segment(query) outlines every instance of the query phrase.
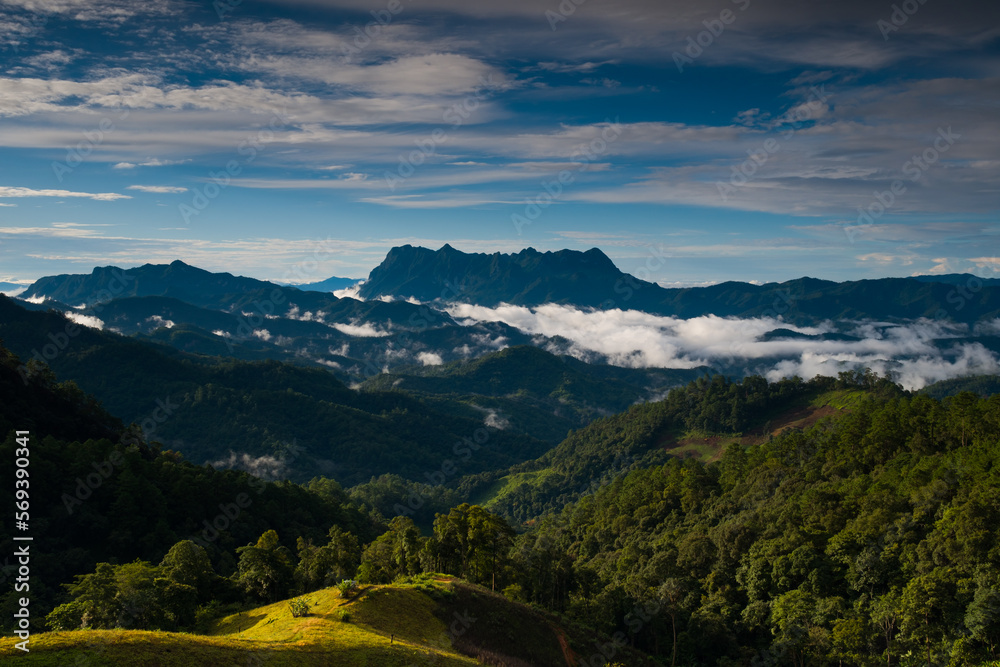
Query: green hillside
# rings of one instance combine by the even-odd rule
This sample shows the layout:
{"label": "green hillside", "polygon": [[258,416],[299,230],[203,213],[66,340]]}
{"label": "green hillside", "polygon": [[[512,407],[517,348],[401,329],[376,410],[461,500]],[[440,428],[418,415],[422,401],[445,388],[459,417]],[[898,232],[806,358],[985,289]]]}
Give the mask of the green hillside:
{"label": "green hillside", "polygon": [[673,458],[693,458],[705,463],[717,460],[731,443],[747,447],[765,442],[785,429],[802,429],[871,397],[899,395],[901,390],[887,380],[868,374],[848,372],[835,379],[818,377],[806,383],[797,378],[769,384],[760,377],[749,377],[735,383],[721,376],[700,379],[673,390],[661,401],[633,406],[625,412],[598,420],[570,435],[539,458],[503,470],[464,477],[458,492],[518,523],[530,522],[542,515],[557,510],[630,471],[662,464]]}
{"label": "green hillside", "polygon": [[476,406],[482,411],[491,412],[509,428],[553,443],[561,441],[569,430],[581,428],[595,419],[623,411],[636,404],[703,375],[707,370],[628,369],[585,364],[569,357],[561,357],[536,347],[523,345],[508,348],[474,359],[377,375],[363,385],[372,390],[397,390],[420,396],[444,410],[458,402]]}
{"label": "green hillside", "polygon": [[981,375],[957,378],[937,382],[922,388],[919,392],[938,399],[953,396],[966,391],[975,393],[982,396],[989,396],[1000,393],[1000,376],[994,375]]}
{"label": "green hillside", "polygon": [[[19,657],[17,664],[50,667],[80,664],[98,664],[113,667],[187,667],[191,665],[210,665],[219,667],[324,665],[505,665],[513,667],[574,665],[580,655],[595,651],[589,635],[578,628],[561,628],[556,618],[482,588],[446,575],[423,575],[405,582],[384,586],[363,586],[355,593],[344,595],[332,587],[294,598],[308,604],[308,616],[293,617],[288,600],[253,608],[215,619],[204,634],[124,630],[81,630],[41,633],[32,637],[30,654]],[[15,656],[14,639],[0,639],[0,659]],[[636,665],[647,664],[648,659],[637,652],[616,649]]]}

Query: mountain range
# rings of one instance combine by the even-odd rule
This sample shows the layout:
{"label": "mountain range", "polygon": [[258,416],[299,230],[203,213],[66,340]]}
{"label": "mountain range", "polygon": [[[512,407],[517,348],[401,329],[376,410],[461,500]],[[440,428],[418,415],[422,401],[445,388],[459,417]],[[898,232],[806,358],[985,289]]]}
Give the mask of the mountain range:
{"label": "mountain range", "polygon": [[844,370],[866,366],[895,374],[910,389],[960,375],[1000,373],[1000,294],[995,280],[963,274],[878,279],[839,283],[806,277],[764,285],[730,282],[710,286],[668,289],[622,272],[601,250],[542,252],[529,248],[513,254],[463,253],[448,245],[437,250],[408,246],[395,247],[355,291],[357,298],[199,269],[180,262],[131,268],[97,267],[90,274],[49,276],[36,281],[19,298],[25,309],[59,309],[77,321],[198,355],[283,361],[325,368],[346,384],[361,383],[387,372],[416,377],[441,364],[465,363],[507,347],[529,345],[600,366],[695,371],[700,368],[735,376],[835,375]]}
{"label": "mountain range", "polygon": [[908,319],[924,317],[970,323],[1000,314],[1000,280],[979,278],[966,274],[835,282],[804,277],[780,283],[755,284],[730,281],[706,287],[665,288],[621,271],[597,247],[585,252],[566,250],[542,253],[530,248],[514,254],[465,254],[447,244],[437,251],[411,246],[394,247],[361,287],[359,295],[366,299],[385,297],[408,298],[424,301],[464,302],[493,307],[502,303],[531,307],[553,302],[587,308],[624,308],[684,319],[703,316],[738,317],[780,316],[796,324],[810,324],[829,319]]}

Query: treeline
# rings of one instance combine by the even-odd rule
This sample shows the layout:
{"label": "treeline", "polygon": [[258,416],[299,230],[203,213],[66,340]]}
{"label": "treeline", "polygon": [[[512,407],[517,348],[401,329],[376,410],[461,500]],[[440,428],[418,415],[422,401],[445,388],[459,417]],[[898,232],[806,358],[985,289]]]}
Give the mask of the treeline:
{"label": "treeline", "polygon": [[397,516],[389,523],[387,531],[362,549],[357,536],[334,525],[322,541],[297,537],[295,552],[282,545],[275,529],[267,530],[254,542],[235,549],[237,560],[232,574],[221,577],[198,539],[176,542],[157,565],[141,560],[123,564],[98,563],[93,573],[75,576],[73,584],[64,585],[71,599],[57,607],[45,617],[50,630],[129,628],[133,629],[204,630],[227,604],[252,605],[279,600],[335,585],[351,590],[356,582],[382,584],[426,572],[447,572],[493,588],[511,579],[511,553],[515,532],[502,518],[476,506],[462,505],[435,519],[432,537],[423,537],[411,519]]}

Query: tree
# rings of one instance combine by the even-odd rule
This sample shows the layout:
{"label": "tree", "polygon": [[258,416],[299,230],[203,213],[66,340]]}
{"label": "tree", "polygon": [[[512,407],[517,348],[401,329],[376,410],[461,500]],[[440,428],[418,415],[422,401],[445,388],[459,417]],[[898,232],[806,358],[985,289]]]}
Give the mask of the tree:
{"label": "tree", "polygon": [[887,593],[875,599],[870,612],[872,622],[881,632],[885,645],[886,664],[891,667],[892,661],[892,654],[898,632],[901,615],[900,607],[901,601],[901,594],[899,589],[894,587]]}
{"label": "tree", "polygon": [[466,561],[471,563],[476,582],[484,582],[488,573],[492,591],[497,591],[497,573],[505,568],[509,560],[509,552],[512,545],[515,532],[503,518],[487,511],[479,506],[471,506],[468,512],[468,546],[469,552],[466,557]]}
{"label": "tree", "polygon": [[298,537],[297,544],[299,562],[294,576],[304,592],[315,590],[322,587],[330,586],[340,581],[354,576],[359,565],[360,551],[358,539],[352,534],[343,530],[336,525],[329,529],[329,543],[319,547],[313,546],[312,541]]}
{"label": "tree", "polygon": [[973,639],[982,645],[989,658],[996,660],[1000,651],[1000,591],[982,583],[977,589],[972,603],[967,607],[964,622],[965,626],[971,634]]}
{"label": "tree", "polygon": [[672,640],[671,667],[676,664],[677,650],[677,616],[681,608],[681,603],[686,594],[686,587],[681,579],[673,578],[668,578],[660,587],[658,592],[661,602],[661,609],[668,614],[671,620]]}
{"label": "tree", "polygon": [[160,563],[160,568],[163,576],[178,584],[192,587],[197,590],[202,600],[207,597],[217,577],[205,549],[190,540],[183,540],[172,546]]}
{"label": "tree", "polygon": [[237,579],[248,594],[273,602],[287,595],[294,579],[294,568],[290,552],[279,543],[275,530],[268,530],[259,538],[256,545],[241,547],[236,550],[240,555],[238,564]]}
{"label": "tree", "polygon": [[515,534],[513,530],[503,518],[486,510],[480,506],[463,503],[450,511],[448,515],[438,514],[434,522],[434,540],[433,547],[436,569],[468,578],[480,584],[490,579],[493,590],[497,587],[497,573],[502,571],[509,559],[509,553]]}
{"label": "tree", "polygon": [[955,603],[955,587],[947,571],[942,568],[936,568],[929,573],[919,575],[909,581],[904,589],[900,600],[901,612],[901,631],[914,649],[924,651],[928,667],[932,664],[932,645],[945,637],[948,632],[947,623],[949,612]]}
{"label": "tree", "polygon": [[425,543],[420,535],[419,530],[410,517],[394,517],[389,526],[389,530],[366,547],[361,559],[361,564],[358,570],[358,579],[370,583],[390,583],[400,576],[416,574],[420,571],[420,554]]}

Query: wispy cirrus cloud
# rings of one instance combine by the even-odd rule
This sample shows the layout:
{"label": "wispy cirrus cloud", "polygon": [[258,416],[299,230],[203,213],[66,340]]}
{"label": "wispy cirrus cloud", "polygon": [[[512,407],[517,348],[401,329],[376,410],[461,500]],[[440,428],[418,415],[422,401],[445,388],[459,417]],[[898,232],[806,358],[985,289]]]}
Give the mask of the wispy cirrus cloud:
{"label": "wispy cirrus cloud", "polygon": [[57,189],[45,189],[39,190],[23,187],[0,186],[0,198],[50,197],[61,198],[83,198],[98,201],[113,201],[123,199],[130,199],[130,196],[116,193],[93,193],[79,192]]}
{"label": "wispy cirrus cloud", "polygon": [[145,193],[162,194],[175,194],[187,192],[188,188],[184,187],[168,186],[131,185],[126,189],[140,191]]}

